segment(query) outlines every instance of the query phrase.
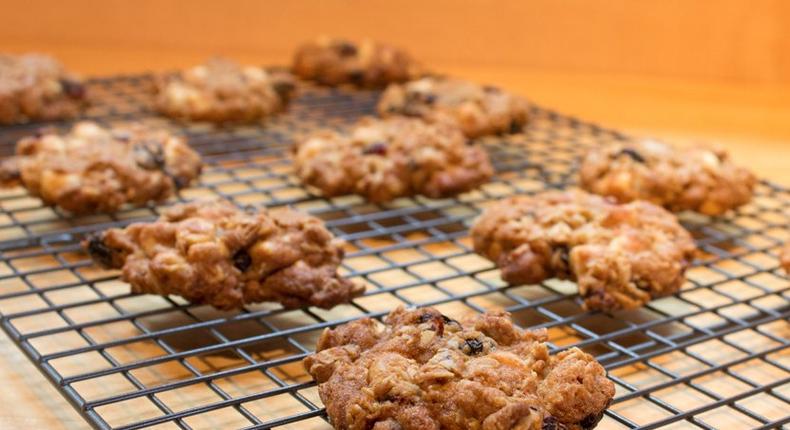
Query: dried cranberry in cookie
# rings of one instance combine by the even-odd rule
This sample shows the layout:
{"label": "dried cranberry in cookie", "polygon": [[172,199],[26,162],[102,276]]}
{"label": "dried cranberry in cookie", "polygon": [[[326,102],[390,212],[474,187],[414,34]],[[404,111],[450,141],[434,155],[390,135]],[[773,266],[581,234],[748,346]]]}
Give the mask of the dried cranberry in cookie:
{"label": "dried cranberry in cookie", "polygon": [[580,168],[580,183],[583,188],[594,193],[613,197],[622,202],[626,202],[641,199],[663,206],[672,211],[692,210],[708,215],[720,215],[750,201],[757,180],[751,172],[733,163],[726,151],[700,146],[685,148],[677,148],[662,142],[651,140],[643,140],[636,142],[620,142],[591,150],[585,155]]}

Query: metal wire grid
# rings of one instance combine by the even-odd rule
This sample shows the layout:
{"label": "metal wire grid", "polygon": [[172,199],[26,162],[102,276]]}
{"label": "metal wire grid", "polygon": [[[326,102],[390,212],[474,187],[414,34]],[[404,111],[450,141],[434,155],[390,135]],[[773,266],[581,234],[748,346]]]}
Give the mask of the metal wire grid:
{"label": "metal wire grid", "polygon": [[[290,205],[322,217],[335,234],[348,240],[348,253],[342,267],[347,276],[368,285],[365,296],[329,311],[318,309],[285,310],[274,304],[251,305],[239,313],[224,313],[174,297],[133,296],[115,273],[94,268],[79,248],[79,240],[87,233],[157,216],[157,206],[77,218],[42,204],[19,188],[0,194],[0,309],[3,329],[92,426],[103,429],[174,428],[329,428],[316,388],[300,361],[313,350],[320,331],[366,315],[381,317],[398,305],[432,305],[454,318],[492,308],[506,308],[521,327],[547,327],[552,349],[580,346],[604,364],[617,387],[616,398],[600,428],[653,428],[679,426],[699,428],[779,428],[790,422],[790,305],[790,281],[777,265],[777,247],[789,237],[790,191],[762,182],[753,203],[722,219],[684,213],[681,220],[694,235],[703,254],[688,273],[689,281],[678,295],[652,302],[644,309],[607,314],[582,311],[572,283],[552,279],[540,285],[506,287],[491,263],[472,253],[467,226],[486,203],[505,195],[572,186],[577,157],[589,146],[626,138],[618,133],[538,108],[524,133],[480,140],[492,157],[499,175],[482,189],[451,199],[406,198],[378,206],[353,196],[327,200],[301,187],[291,174],[287,153],[292,138],[317,127],[341,127],[373,109],[376,93],[301,87],[301,95],[288,112],[263,126],[216,129],[207,125],[174,124],[153,115],[149,109],[151,80],[147,75],[90,81],[89,87],[97,102],[87,116],[106,124],[134,119],[180,130],[208,163],[199,183],[171,201],[220,196],[241,205]],[[0,149],[10,154],[14,141],[38,125],[7,127],[0,131]]]}

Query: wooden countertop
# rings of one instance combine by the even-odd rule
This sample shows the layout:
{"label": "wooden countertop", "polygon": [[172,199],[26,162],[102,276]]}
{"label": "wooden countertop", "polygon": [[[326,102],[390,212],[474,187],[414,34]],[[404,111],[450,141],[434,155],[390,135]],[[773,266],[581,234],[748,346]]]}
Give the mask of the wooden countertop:
{"label": "wooden countertop", "polygon": [[[790,186],[790,87],[745,85],[661,79],[641,76],[609,76],[489,67],[478,67],[447,64],[436,68],[451,74],[483,82],[491,82],[525,95],[539,104],[635,134],[656,136],[683,144],[695,141],[714,141],[729,149],[738,162],[753,169],[758,176]],[[0,336],[0,379],[4,385],[0,395],[0,428],[84,429],[89,427],[11,342],[4,336]],[[88,75],[170,69],[195,63],[203,59],[199,53],[135,52],[108,52],[84,49],[62,48],[57,53],[69,67]],[[262,59],[240,54],[232,56],[241,61],[262,64],[278,63],[280,59]],[[24,51],[30,47],[13,45],[3,50]]]}

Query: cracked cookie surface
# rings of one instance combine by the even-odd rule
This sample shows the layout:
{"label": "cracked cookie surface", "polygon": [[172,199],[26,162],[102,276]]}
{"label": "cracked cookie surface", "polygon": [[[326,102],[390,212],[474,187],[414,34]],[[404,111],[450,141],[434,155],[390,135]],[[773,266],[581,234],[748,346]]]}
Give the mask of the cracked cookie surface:
{"label": "cracked cookie surface", "polygon": [[427,77],[402,84],[391,84],[383,93],[378,103],[377,110],[381,116],[402,115],[432,118],[438,115],[451,117],[456,120],[465,135],[472,138],[486,135],[520,131],[528,121],[528,105],[525,100],[495,87],[482,85],[458,79],[439,77]]}
{"label": "cracked cookie surface", "polygon": [[9,55],[0,54],[0,124],[10,124],[34,120],[49,120],[74,118],[88,105],[86,89],[80,78],[65,71],[62,65],[51,57],[39,54]]}
{"label": "cracked cookie surface", "polygon": [[186,70],[181,75],[160,78],[157,83],[156,107],[163,115],[182,120],[218,122],[251,122],[264,119],[285,109],[295,88],[293,79],[288,72],[280,71],[269,71],[253,66],[241,66],[227,59],[214,58],[203,64]]}
{"label": "cracked cookie surface", "polygon": [[713,216],[723,214],[729,210],[750,202],[756,181],[755,176],[747,170],[734,164],[726,151],[700,146],[685,148],[676,148],[665,143],[652,140],[617,143],[591,150],[585,155],[580,168],[580,184],[582,188],[594,193],[613,197],[622,202],[626,202],[641,199],[663,206],[672,211],[690,210]]}
{"label": "cracked cookie surface", "polygon": [[473,189],[489,180],[494,172],[486,152],[480,146],[470,146],[452,121],[427,122],[417,118],[394,117],[387,119],[363,118],[347,133],[325,131],[317,133],[296,144],[294,148],[294,165],[297,176],[305,183],[319,189],[327,196],[350,194],[359,194],[374,202],[383,202],[398,197],[420,194],[435,198],[450,196]]}
{"label": "cracked cookie surface", "polygon": [[475,251],[497,264],[505,281],[511,284],[533,284],[552,277],[575,280],[586,309],[611,310],[636,308],[653,299],[675,293],[685,280],[685,271],[692,261],[696,247],[690,235],[678,222],[675,216],[659,206],[643,201],[619,204],[603,197],[579,191],[560,192],[556,191],[530,196],[519,196],[503,199],[489,206],[470,229]]}
{"label": "cracked cookie surface", "polygon": [[316,353],[305,359],[305,367],[317,382],[320,395],[334,428],[354,430],[453,430],[457,429],[502,430],[591,429],[597,425],[614,394],[614,384],[607,379],[603,367],[591,356],[575,347],[550,356],[545,330],[528,331],[515,328],[507,312],[489,312],[458,323],[431,308],[408,310],[401,307],[391,312],[382,324],[367,317],[323,332],[317,344]]}
{"label": "cracked cookie surface", "polygon": [[192,303],[208,304],[221,309],[235,309],[247,304],[268,301],[278,302],[287,307],[316,306],[327,308],[346,302],[362,293],[365,288],[339,276],[337,269],[343,256],[342,241],[335,239],[319,219],[288,209],[262,210],[255,212],[243,211],[227,201],[210,201],[176,205],[166,210],[157,221],[132,224],[123,229],[111,229],[83,240],[83,246],[94,260],[105,268],[122,268],[122,279],[130,284],[133,292],[164,295],[180,295]]}
{"label": "cracked cookie surface", "polygon": [[335,86],[342,84],[350,84],[367,88],[378,88],[394,82],[403,82],[418,76],[421,67],[405,51],[389,45],[367,40],[357,43],[343,39],[322,37],[313,42],[302,45],[295,54],[292,69],[294,74],[306,80],[312,80],[324,85]]}
{"label": "cracked cookie surface", "polygon": [[202,164],[200,156],[188,146],[183,138],[175,136],[166,131],[149,128],[141,124],[130,124],[109,129],[92,122],[79,122],[66,134],[58,134],[54,131],[41,131],[35,136],[24,138],[17,143],[16,155],[0,162],[0,180],[6,185],[19,184],[49,205],[55,205],[76,214],[118,211],[125,203],[140,206],[150,202],[162,201],[173,195],[177,189],[186,186],[200,174]]}

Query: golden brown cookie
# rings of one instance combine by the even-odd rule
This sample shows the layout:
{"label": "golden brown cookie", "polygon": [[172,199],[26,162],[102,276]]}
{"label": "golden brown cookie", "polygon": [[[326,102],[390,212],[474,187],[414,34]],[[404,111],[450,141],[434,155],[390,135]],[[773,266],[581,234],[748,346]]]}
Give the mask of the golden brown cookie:
{"label": "golden brown cookie", "polygon": [[133,292],[166,295],[179,295],[193,303],[208,304],[221,309],[235,309],[247,304],[268,301],[278,302],[287,307],[316,306],[327,308],[346,302],[362,293],[365,288],[339,276],[337,270],[343,256],[342,241],[336,240],[319,219],[288,209],[252,212],[244,211],[225,201],[213,201],[178,205],[168,208],[157,221],[132,224],[123,229],[111,229],[87,238],[82,245],[96,262],[106,267],[122,269],[122,279],[131,284]]}
{"label": "golden brown cookie", "polygon": [[386,119],[363,118],[347,134],[327,131],[317,133],[296,144],[294,148],[294,165],[297,176],[306,184],[316,187],[327,197],[348,194],[359,194],[374,202],[383,202],[397,197],[421,194],[434,198],[446,197],[473,189],[489,180],[493,172],[487,153],[480,147],[470,145],[452,121],[438,121],[431,123],[419,119],[400,117]]}
{"label": "golden brown cookie", "polygon": [[295,88],[293,78],[286,72],[267,71],[259,67],[241,66],[227,59],[213,58],[206,63],[184,71],[181,75],[160,78],[157,83],[156,107],[163,114],[173,118],[192,121],[229,122],[251,122],[261,120],[285,109]]}
{"label": "golden brown cookie", "polygon": [[519,196],[504,199],[489,206],[470,229],[475,251],[496,263],[505,281],[511,284],[532,284],[554,277],[576,281],[586,309],[611,310],[636,308],[653,299],[675,293],[685,280],[684,273],[692,261],[696,247],[690,235],[678,222],[675,216],[662,208],[644,201],[619,204],[605,198],[579,191],[564,192],[552,191],[532,196]]}
{"label": "golden brown cookie", "polygon": [[420,72],[420,66],[404,51],[389,45],[367,40],[357,43],[342,39],[322,37],[313,42],[302,45],[295,54],[292,69],[294,74],[305,80],[312,80],[324,85],[335,86],[342,84],[350,84],[367,88],[378,88],[394,82],[402,82],[417,77]]}
{"label": "golden brown cookie", "polygon": [[463,80],[443,77],[426,77],[421,79],[401,84],[390,85],[382,95],[377,107],[379,114],[383,116],[404,115],[426,118],[433,118],[437,116],[448,116],[456,120],[465,135],[472,138],[486,135],[520,131],[528,120],[528,103],[523,99],[506,92],[496,87],[486,86]]}
{"label": "golden brown cookie", "polygon": [[141,124],[134,124],[108,129],[92,122],[79,122],[68,133],[61,135],[53,131],[42,131],[37,135],[19,140],[16,149],[16,156],[4,160],[0,165],[0,181],[6,185],[21,184],[33,195],[42,199],[46,204],[55,205],[76,214],[117,211],[125,204],[141,206],[151,202],[163,201],[198,177],[202,166],[200,156],[188,146],[183,138],[175,136],[164,130],[151,129]]}
{"label": "golden brown cookie", "polygon": [[319,339],[316,354],[305,358],[305,367],[318,383],[319,394],[335,429],[414,430],[501,430],[592,429],[597,425],[615,392],[613,383],[607,379],[603,367],[591,356],[575,347],[550,356],[545,330],[527,331],[515,327],[506,312],[489,312],[462,322],[455,321],[430,308],[411,310],[397,308],[386,317],[383,325],[367,317],[333,329],[326,329]]}
{"label": "golden brown cookie", "polygon": [[780,266],[786,271],[784,272],[790,273],[790,243],[786,243],[780,250],[780,254],[779,258],[780,262]]}
{"label": "golden brown cookie", "polygon": [[0,124],[10,124],[33,120],[50,120],[72,118],[78,115],[88,104],[86,90],[80,78],[65,71],[60,63],[51,57],[37,54],[15,55],[0,54]]}
{"label": "golden brown cookie", "polygon": [[676,148],[665,143],[652,140],[644,140],[636,142],[620,142],[591,150],[585,155],[580,168],[580,187],[594,193],[613,197],[622,203],[639,199],[652,202],[673,211],[690,210],[709,215],[718,215],[749,202],[756,182],[755,176],[747,170],[734,164],[726,151],[700,146],[685,148]]}

